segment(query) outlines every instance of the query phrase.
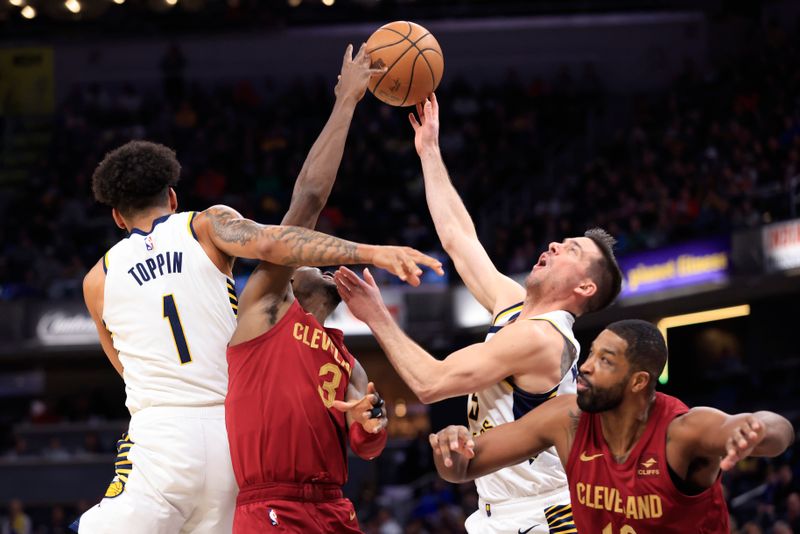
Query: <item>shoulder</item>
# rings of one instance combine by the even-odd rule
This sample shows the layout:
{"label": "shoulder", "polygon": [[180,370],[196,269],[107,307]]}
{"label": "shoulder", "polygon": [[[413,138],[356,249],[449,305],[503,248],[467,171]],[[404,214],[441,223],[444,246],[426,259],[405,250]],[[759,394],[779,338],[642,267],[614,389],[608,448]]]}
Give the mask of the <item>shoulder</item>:
{"label": "shoulder", "polygon": [[89,271],[85,276],[83,280],[83,287],[84,299],[88,307],[93,310],[103,298],[106,276],[104,266],[104,257],[99,260]]}
{"label": "shoulder", "polygon": [[554,342],[559,343],[555,346],[561,347],[560,342],[562,338],[561,333],[547,321],[522,319],[517,320],[504,326],[492,337],[487,342],[488,344],[512,346],[524,351],[533,353],[539,351],[543,348],[552,347]]}
{"label": "shoulder", "polygon": [[218,204],[210,207],[205,210],[196,213],[193,219],[193,224],[196,225],[203,226],[210,223],[221,222],[237,219],[242,219],[243,217],[237,210],[225,205]]}

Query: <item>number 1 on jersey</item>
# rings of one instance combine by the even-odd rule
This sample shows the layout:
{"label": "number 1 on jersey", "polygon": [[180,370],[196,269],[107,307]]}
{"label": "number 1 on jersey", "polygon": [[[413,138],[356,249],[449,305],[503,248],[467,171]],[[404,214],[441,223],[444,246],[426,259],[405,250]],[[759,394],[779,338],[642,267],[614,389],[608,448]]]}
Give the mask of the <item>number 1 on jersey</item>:
{"label": "number 1 on jersey", "polygon": [[186,364],[192,361],[191,355],[188,346],[173,295],[170,294],[163,297],[163,317],[168,319],[177,351],[180,359],[181,364]]}

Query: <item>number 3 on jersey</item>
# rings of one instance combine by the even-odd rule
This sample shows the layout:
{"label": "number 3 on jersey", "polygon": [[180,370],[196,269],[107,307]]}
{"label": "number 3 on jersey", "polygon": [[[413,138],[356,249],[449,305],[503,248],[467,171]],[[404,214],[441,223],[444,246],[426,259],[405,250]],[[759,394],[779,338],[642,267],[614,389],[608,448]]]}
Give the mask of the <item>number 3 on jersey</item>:
{"label": "number 3 on jersey", "polygon": [[341,381],[342,375],[338,366],[332,363],[326,363],[319,369],[319,376],[322,377],[330,374],[332,376],[330,380],[326,380],[321,386],[318,386],[318,391],[326,408],[330,408],[336,398],[336,391]]}
{"label": "number 3 on jersey", "polygon": [[174,342],[182,365],[190,363],[192,359],[184,333],[182,325],[175,301],[174,297],[171,293],[163,297],[163,317],[169,320],[170,327],[172,331]]}

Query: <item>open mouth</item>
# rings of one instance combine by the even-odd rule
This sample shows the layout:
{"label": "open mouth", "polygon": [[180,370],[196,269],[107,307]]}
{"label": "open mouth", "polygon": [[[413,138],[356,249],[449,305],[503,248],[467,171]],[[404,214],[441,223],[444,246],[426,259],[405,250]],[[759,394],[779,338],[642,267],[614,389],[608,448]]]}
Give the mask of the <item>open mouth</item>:
{"label": "open mouth", "polygon": [[538,262],[535,265],[535,267],[544,267],[547,265],[548,257],[547,253],[542,253],[542,254],[539,258]]}

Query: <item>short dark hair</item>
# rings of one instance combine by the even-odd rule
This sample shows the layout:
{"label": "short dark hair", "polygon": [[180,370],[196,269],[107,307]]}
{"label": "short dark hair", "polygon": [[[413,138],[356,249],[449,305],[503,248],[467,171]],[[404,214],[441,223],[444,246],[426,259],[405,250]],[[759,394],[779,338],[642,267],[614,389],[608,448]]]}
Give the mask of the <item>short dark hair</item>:
{"label": "short dark hair", "polygon": [[617,321],[610,324],[605,328],[626,341],[627,345],[625,356],[629,363],[633,372],[646,371],[650,376],[650,389],[654,391],[656,383],[666,364],[668,355],[666,343],[663,336],[656,326],[649,322],[635,319]]}
{"label": "short dark hair", "polygon": [[147,141],[136,140],[127,143],[107,153],[95,170],[92,177],[92,188],[95,200],[117,209],[124,217],[161,204],[168,198],[168,188],[175,186],[179,180],[181,168],[174,151],[163,145]]}
{"label": "short dark hair", "polygon": [[601,257],[591,263],[589,273],[597,286],[597,291],[587,302],[584,312],[593,312],[609,306],[619,294],[621,290],[622,274],[613,251],[616,239],[603,229],[599,228],[595,228],[585,231],[584,236],[595,242],[601,253]]}

